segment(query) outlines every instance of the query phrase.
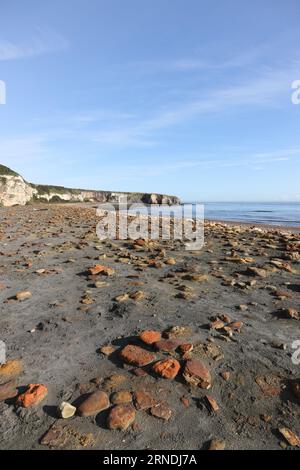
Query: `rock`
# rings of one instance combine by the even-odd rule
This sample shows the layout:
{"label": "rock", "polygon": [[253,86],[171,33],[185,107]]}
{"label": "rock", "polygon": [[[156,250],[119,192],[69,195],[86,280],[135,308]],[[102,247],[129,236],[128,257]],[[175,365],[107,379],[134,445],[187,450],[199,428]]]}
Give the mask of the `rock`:
{"label": "rock", "polygon": [[262,268],[252,267],[248,267],[246,273],[249,275],[256,276],[264,278],[267,277],[267,272],[266,270]]}
{"label": "rock", "polygon": [[138,346],[132,345],[127,345],[121,350],[120,354],[120,358],[126,363],[140,367],[144,366],[154,361],[156,357],[155,356],[154,354]]}
{"label": "rock", "polygon": [[293,432],[289,429],[284,427],[280,427],[282,428],[279,428],[279,432],[282,434],[289,444],[289,445],[294,446],[300,447],[300,438]]}
{"label": "rock", "polygon": [[41,439],[40,444],[48,446],[51,448],[59,448],[72,449],[73,447],[78,448],[91,446],[94,442],[94,437],[92,433],[83,434],[79,432],[71,426],[61,421],[56,421],[48,430]]}
{"label": "rock", "polygon": [[192,333],[191,328],[187,326],[174,326],[164,331],[163,334],[164,338],[168,339],[172,339],[189,335]]}
{"label": "rock", "polygon": [[88,270],[91,275],[95,275],[100,274],[108,276],[114,275],[115,271],[113,268],[97,264],[93,267],[89,268],[89,270]]}
{"label": "rock", "polygon": [[231,375],[229,371],[223,371],[225,372],[221,372],[221,374],[222,378],[226,381],[229,381],[230,377],[230,375]]}
{"label": "rock", "polygon": [[23,301],[28,299],[31,298],[32,295],[31,292],[27,291],[21,291],[16,294],[16,299],[20,301]]}
{"label": "rock", "polygon": [[175,359],[171,358],[167,358],[167,359],[159,361],[152,366],[153,371],[158,375],[165,378],[170,379],[174,379],[177,375],[180,369],[180,363]]}
{"label": "rock", "polygon": [[128,429],[134,421],[136,413],[132,405],[117,405],[112,408],[109,414],[107,421],[108,428],[112,430],[124,430]]}
{"label": "rock", "polygon": [[217,412],[219,409],[219,407],[216,401],[213,397],[209,395],[205,395],[204,399],[205,397],[206,404],[211,412]]}
{"label": "rock", "polygon": [[209,450],[213,451],[224,450],[225,450],[226,445],[225,441],[221,441],[216,439],[212,439],[210,443]]}
{"label": "rock", "polygon": [[218,319],[215,320],[210,323],[210,329],[218,330],[221,329],[225,326],[225,324],[222,320]]}
{"label": "rock", "polygon": [[154,347],[159,351],[169,352],[174,351],[176,350],[181,343],[180,341],[176,340],[162,340],[154,343]]}
{"label": "rock", "polygon": [[142,390],[138,391],[134,391],[134,400],[135,406],[137,410],[146,410],[156,405],[157,403],[155,399],[148,393]]}
{"label": "rock", "polygon": [[300,382],[291,382],[291,389],[294,395],[294,396],[300,400]]}
{"label": "rock", "polygon": [[29,384],[26,391],[18,396],[16,402],[16,406],[21,406],[25,408],[38,405],[40,402],[44,400],[47,395],[48,391],[47,387],[45,385],[41,384]]}
{"label": "rock", "polygon": [[78,415],[84,417],[93,416],[108,408],[110,404],[108,396],[105,392],[101,391],[97,391],[92,393],[82,402],[78,408]]}
{"label": "rock", "polygon": [[282,310],[283,315],[287,317],[288,318],[293,319],[300,320],[300,314],[296,309],[292,308],[287,308]]}
{"label": "rock", "polygon": [[192,384],[190,385],[201,387],[199,388],[207,389],[211,388],[212,383],[211,382],[211,376],[209,371],[206,367],[201,361],[195,359],[191,359],[186,362],[183,373],[183,376],[187,383]]}
{"label": "rock", "polygon": [[165,264],[170,265],[174,265],[176,264],[176,260],[172,257],[168,258],[165,262]]}
{"label": "rock", "polygon": [[125,294],[121,294],[115,297],[114,300],[119,303],[126,301],[129,299],[129,294],[127,293],[123,293]]}
{"label": "rock", "polygon": [[171,418],[172,412],[172,411],[168,405],[169,404],[163,403],[165,402],[160,402],[155,406],[150,409],[150,412],[152,416],[165,420],[169,420]]}
{"label": "rock", "polygon": [[120,374],[114,374],[108,377],[104,380],[102,388],[106,391],[110,391],[115,389],[119,387],[120,385],[126,381],[126,377],[124,375]]}
{"label": "rock", "polygon": [[179,346],[179,349],[182,354],[186,354],[192,351],[193,349],[193,344],[189,343],[184,343]]}
{"label": "rock", "polygon": [[184,396],[180,398],[181,401],[183,405],[187,408],[189,407],[190,403],[189,399],[186,397]]}
{"label": "rock", "polygon": [[161,333],[157,331],[151,330],[147,330],[140,333],[139,338],[146,344],[150,345],[156,342],[160,341],[161,337]]}
{"label": "rock", "polygon": [[0,366],[0,377],[4,377],[15,376],[20,375],[23,370],[22,362],[17,359],[13,359],[15,360],[10,360]]}
{"label": "rock", "polygon": [[130,297],[131,299],[137,301],[142,300],[146,298],[146,294],[142,291],[137,291],[132,293],[131,292]]}
{"label": "rock", "polygon": [[111,403],[115,405],[131,403],[132,401],[132,396],[131,392],[126,390],[121,390],[123,391],[116,392],[112,394],[111,399]]}
{"label": "rock", "polygon": [[105,287],[109,285],[108,283],[104,281],[99,281],[99,280],[95,282],[94,285],[96,288],[100,288]]}
{"label": "rock", "polygon": [[256,376],[255,380],[257,384],[260,388],[262,392],[265,396],[274,397],[275,397],[280,395],[281,391],[280,385],[279,385],[277,380],[270,377]]}
{"label": "rock", "polygon": [[104,346],[100,348],[100,352],[105,355],[108,356],[115,352],[115,347],[108,345],[109,346]]}
{"label": "rock", "polygon": [[137,375],[135,376],[140,377],[147,376],[148,374],[144,369],[140,368],[137,368],[133,370],[134,375]]}
{"label": "rock", "polygon": [[0,401],[3,401],[12,398],[16,397],[18,393],[17,390],[17,382],[16,378],[5,383],[0,385]]}
{"label": "rock", "polygon": [[67,402],[62,402],[58,407],[58,414],[60,418],[67,419],[75,415],[76,411],[76,407]]}

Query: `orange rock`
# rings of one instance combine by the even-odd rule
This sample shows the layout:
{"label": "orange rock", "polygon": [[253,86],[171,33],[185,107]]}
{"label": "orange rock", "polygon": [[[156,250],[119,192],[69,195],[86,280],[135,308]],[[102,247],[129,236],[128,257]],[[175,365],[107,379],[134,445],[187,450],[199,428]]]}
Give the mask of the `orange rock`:
{"label": "orange rock", "polygon": [[21,406],[26,408],[39,404],[46,396],[48,392],[47,388],[45,385],[41,384],[29,384],[26,391],[22,394],[17,397],[16,404],[17,406]]}
{"label": "orange rock", "polygon": [[161,337],[161,333],[156,331],[150,330],[145,330],[147,331],[143,331],[139,336],[139,337],[144,343],[148,344],[152,344],[156,342],[160,341]]}
{"label": "orange rock", "polygon": [[116,271],[112,268],[97,264],[93,267],[89,268],[89,273],[93,275],[102,274],[107,276],[111,276]]}
{"label": "orange rock", "polygon": [[23,370],[22,363],[20,360],[16,359],[12,360],[7,361],[5,364],[4,364],[0,366],[0,377],[3,376],[14,376],[19,375],[22,371]]}
{"label": "orange rock", "polygon": [[210,411],[214,411],[215,412],[219,410],[219,407],[216,401],[212,396],[208,395],[206,395],[205,398],[207,404]]}
{"label": "orange rock", "polygon": [[146,410],[156,405],[157,403],[153,396],[146,392],[142,390],[139,390],[134,392],[134,398],[135,406],[137,410]]}
{"label": "orange rock", "polygon": [[180,364],[177,360],[172,358],[169,358],[164,360],[160,361],[153,365],[153,369],[155,373],[165,378],[170,379],[174,379],[178,373],[180,369]]}

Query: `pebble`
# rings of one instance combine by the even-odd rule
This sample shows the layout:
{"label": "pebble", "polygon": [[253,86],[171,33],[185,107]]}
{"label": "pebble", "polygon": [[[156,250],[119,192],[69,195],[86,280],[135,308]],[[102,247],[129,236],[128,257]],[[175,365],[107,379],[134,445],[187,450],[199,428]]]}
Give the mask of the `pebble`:
{"label": "pebble", "polygon": [[95,415],[104,410],[108,408],[110,404],[108,396],[105,392],[101,391],[97,391],[92,393],[80,404],[78,408],[78,412],[79,416],[86,417]]}
{"label": "pebble", "polygon": [[285,427],[281,427],[280,429],[279,427],[279,432],[282,434],[289,444],[289,445],[294,446],[300,447],[300,439],[294,432],[289,429]]}
{"label": "pebble", "polygon": [[209,450],[213,451],[224,450],[225,450],[226,446],[226,445],[225,441],[218,440],[216,439],[212,439],[210,443]]}
{"label": "pebble", "polygon": [[62,402],[58,407],[58,414],[60,418],[67,419],[75,415],[76,411],[76,407],[67,402]]}
{"label": "pebble", "polygon": [[21,291],[16,294],[16,299],[19,301],[23,301],[28,299],[32,297],[32,295],[30,291]]}
{"label": "pebble", "polygon": [[107,421],[107,425],[109,429],[114,430],[125,430],[129,428],[133,423],[135,419],[136,414],[135,410],[132,405],[117,405],[112,408],[109,414]]}

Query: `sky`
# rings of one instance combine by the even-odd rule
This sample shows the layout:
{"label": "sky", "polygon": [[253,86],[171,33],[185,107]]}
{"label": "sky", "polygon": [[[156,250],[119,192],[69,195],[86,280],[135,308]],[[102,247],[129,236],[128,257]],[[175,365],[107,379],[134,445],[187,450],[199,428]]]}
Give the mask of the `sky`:
{"label": "sky", "polygon": [[27,181],[82,188],[127,191],[158,192],[177,195],[186,201],[300,201],[300,106],[292,103],[292,83],[300,78],[300,0],[110,0],[50,0],[0,0],[0,80],[6,85],[6,105],[0,105],[0,162],[19,172]]}

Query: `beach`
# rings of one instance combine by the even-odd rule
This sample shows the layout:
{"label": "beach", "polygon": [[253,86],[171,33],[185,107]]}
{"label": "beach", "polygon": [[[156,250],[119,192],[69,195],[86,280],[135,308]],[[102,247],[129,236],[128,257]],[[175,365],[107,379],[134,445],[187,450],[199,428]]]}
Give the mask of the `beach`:
{"label": "beach", "polygon": [[[0,317],[0,338],[6,345],[8,367],[0,366],[0,449],[207,449],[214,445],[230,449],[290,449],[294,442],[287,430],[297,437],[300,433],[300,365],[294,359],[293,343],[300,340],[300,228],[205,221],[205,245],[200,251],[186,251],[183,241],[119,240],[100,241],[96,233],[97,217],[95,208],[86,204],[35,204],[22,207],[1,208]],[[88,416],[80,408],[89,396],[101,390],[109,402]],[[24,396],[30,384],[42,385],[47,388],[40,402],[24,407]],[[76,407],[76,414],[64,420],[57,409],[63,401]],[[122,429],[113,426],[112,410],[117,406],[122,406]],[[145,331],[155,332],[156,342],[145,342]],[[128,346],[139,348],[138,358],[128,355]],[[158,362],[164,362],[163,367],[153,367]]]}

